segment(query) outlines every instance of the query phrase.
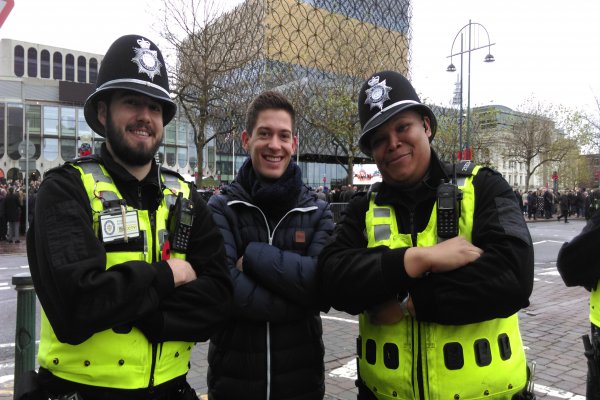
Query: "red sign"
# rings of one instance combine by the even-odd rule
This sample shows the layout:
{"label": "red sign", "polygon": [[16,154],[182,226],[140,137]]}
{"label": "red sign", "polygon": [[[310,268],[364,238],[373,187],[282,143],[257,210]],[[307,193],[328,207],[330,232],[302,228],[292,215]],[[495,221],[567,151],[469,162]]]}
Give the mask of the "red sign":
{"label": "red sign", "polygon": [[323,180],[323,183],[326,183],[327,182],[327,178],[324,176],[322,180]]}
{"label": "red sign", "polygon": [[597,179],[600,179],[600,171],[596,171],[595,176]]}
{"label": "red sign", "polygon": [[0,27],[1,27],[8,16],[14,5],[14,0],[0,0]]}
{"label": "red sign", "polygon": [[461,151],[460,149],[457,153],[457,159],[460,160],[472,160],[472,149],[469,147],[464,149]]}

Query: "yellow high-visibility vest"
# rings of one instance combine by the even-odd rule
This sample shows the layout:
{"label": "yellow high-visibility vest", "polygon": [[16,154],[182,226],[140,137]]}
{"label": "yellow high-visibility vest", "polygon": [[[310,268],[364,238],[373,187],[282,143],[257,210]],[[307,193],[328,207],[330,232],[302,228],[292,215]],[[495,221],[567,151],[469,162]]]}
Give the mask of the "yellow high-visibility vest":
{"label": "yellow high-visibility vest", "polygon": [[[411,317],[404,317],[400,322],[390,325],[373,325],[367,316],[364,312],[359,316],[358,361],[359,378],[378,399],[414,399],[437,400],[509,399],[525,387],[527,380],[527,371],[525,355],[516,314],[509,317],[465,325],[446,325],[419,321]],[[375,205],[375,193],[371,193],[369,210],[366,215],[366,231],[368,239],[368,247],[385,246],[391,248],[410,247],[414,246],[411,235],[399,233],[394,207]],[[476,165],[471,175],[462,179],[458,184],[462,194],[459,234],[471,241],[475,200],[475,192],[472,180],[479,169]],[[434,205],[427,227],[417,234],[417,246],[431,246],[437,243],[436,222],[436,205]],[[422,378],[422,391],[418,384],[419,374]]]}
{"label": "yellow high-visibility vest", "polygon": [[[42,309],[40,341],[38,356],[39,365],[47,369],[54,375],[60,378],[87,385],[123,389],[136,389],[159,385],[187,373],[193,342],[172,341],[155,344],[150,343],[142,332],[134,327],[128,333],[117,333],[111,329],[96,333],[81,344],[75,345],[59,342],[45,314]],[[106,270],[125,261],[140,260],[150,263],[157,259],[167,234],[166,224],[170,205],[175,203],[177,194],[181,192],[184,198],[189,199],[191,195],[189,185],[174,175],[162,174],[161,178],[165,186],[164,196],[155,214],[155,228],[151,224],[151,219],[147,210],[137,210],[140,232],[144,240],[144,251],[133,251],[107,252]],[[71,164],[79,170],[93,210],[93,224],[95,232],[99,232],[98,214],[104,209],[102,200],[118,200],[123,198],[103,165],[94,160]],[[171,252],[170,257],[185,259],[185,254]],[[127,207],[128,212],[134,208]]]}
{"label": "yellow high-visibility vest", "polygon": [[599,280],[595,288],[593,288],[590,297],[590,312],[589,316],[590,320],[595,326],[600,327],[600,282]]}

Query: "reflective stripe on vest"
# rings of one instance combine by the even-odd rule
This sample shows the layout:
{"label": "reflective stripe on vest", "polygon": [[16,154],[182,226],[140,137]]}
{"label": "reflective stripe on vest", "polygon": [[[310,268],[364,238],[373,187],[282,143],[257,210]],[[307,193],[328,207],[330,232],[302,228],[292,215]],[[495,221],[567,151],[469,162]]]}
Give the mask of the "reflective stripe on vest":
{"label": "reflective stripe on vest", "polygon": [[600,280],[592,291],[590,297],[590,315],[589,315],[591,323],[592,323],[596,326],[600,326]]}
{"label": "reflective stripe on vest", "polygon": [[[46,316],[42,310],[40,341],[38,356],[39,364],[61,378],[71,381],[89,385],[125,389],[136,389],[148,387],[151,381],[153,357],[156,357],[152,385],[158,385],[187,373],[191,353],[194,343],[177,341],[159,343],[156,352],[141,331],[134,327],[121,333],[117,333],[110,329],[95,334],[79,345],[71,345],[59,342]],[[162,177],[165,187],[163,192],[164,197],[156,212],[156,230],[153,236],[149,213],[145,210],[137,210],[140,229],[143,233],[144,251],[107,252],[107,270],[114,265],[133,260],[142,260],[149,263],[159,258],[160,250],[167,231],[166,224],[169,208],[180,191],[185,198],[190,198],[190,190],[188,184],[166,173]],[[123,198],[103,166],[95,162],[86,162],[73,165],[80,173],[92,207],[94,231],[98,233],[98,215],[104,208],[102,200],[118,200]],[[185,259],[185,255],[172,252],[170,257]],[[126,210],[134,210],[130,206]]]}
{"label": "reflective stripe on vest", "polygon": [[[408,317],[393,325],[372,325],[364,312],[359,317],[359,336],[357,344],[359,377],[378,399],[424,399],[428,400],[449,399],[508,399],[525,387],[527,377],[525,356],[518,324],[518,315],[465,325],[446,325],[424,322]],[[415,246],[431,246],[437,243],[435,204],[426,228],[417,234],[417,243],[413,244],[411,235],[399,233],[394,208],[390,206],[379,206],[374,203],[375,193],[370,196],[370,206],[366,216],[368,247],[374,247],[382,245],[392,248]],[[475,198],[474,194],[473,177],[480,168],[476,166],[469,178],[458,183],[463,195],[459,225],[460,234],[470,241],[473,222]],[[422,373],[423,393],[419,389],[418,380]]]}

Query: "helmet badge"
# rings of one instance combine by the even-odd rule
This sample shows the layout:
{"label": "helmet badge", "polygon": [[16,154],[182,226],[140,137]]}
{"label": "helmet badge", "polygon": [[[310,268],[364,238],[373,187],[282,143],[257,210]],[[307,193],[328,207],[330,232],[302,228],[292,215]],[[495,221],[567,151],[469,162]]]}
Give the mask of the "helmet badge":
{"label": "helmet badge", "polygon": [[381,111],[383,108],[383,104],[385,101],[390,99],[389,92],[393,89],[386,85],[386,81],[385,79],[381,82],[379,82],[379,76],[374,76],[367,82],[370,88],[365,91],[367,97],[364,104],[370,104],[370,110],[377,106]]}
{"label": "helmet badge", "polygon": [[161,75],[160,70],[162,65],[158,58],[158,52],[154,50],[150,50],[150,42],[144,39],[145,38],[141,38],[136,41],[140,47],[138,48],[132,48],[135,52],[135,57],[130,60],[138,65],[138,73],[146,73],[152,81],[155,75]]}

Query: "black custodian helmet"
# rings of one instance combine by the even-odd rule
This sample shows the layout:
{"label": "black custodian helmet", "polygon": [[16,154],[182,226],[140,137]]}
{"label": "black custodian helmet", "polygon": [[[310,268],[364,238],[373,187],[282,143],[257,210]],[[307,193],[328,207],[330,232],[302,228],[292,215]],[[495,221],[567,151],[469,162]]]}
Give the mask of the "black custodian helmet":
{"label": "black custodian helmet", "polygon": [[359,141],[359,147],[364,154],[372,156],[370,140],[371,136],[378,127],[400,112],[412,108],[416,109],[429,117],[431,130],[430,143],[435,135],[437,127],[437,121],[431,109],[422,103],[411,83],[400,73],[392,71],[382,71],[373,74],[365,81],[359,94],[358,103],[359,116],[362,132]]}
{"label": "black custodian helmet", "polygon": [[177,107],[170,97],[169,83],[165,63],[161,52],[152,41],[139,35],[127,35],[119,38],[111,45],[102,61],[96,85],[96,90],[87,99],[84,106],[84,115],[89,126],[97,133],[104,137],[104,127],[97,119],[97,102],[111,91],[119,89],[137,92],[153,98],[161,102],[163,107],[163,125],[167,125],[175,115]]}

